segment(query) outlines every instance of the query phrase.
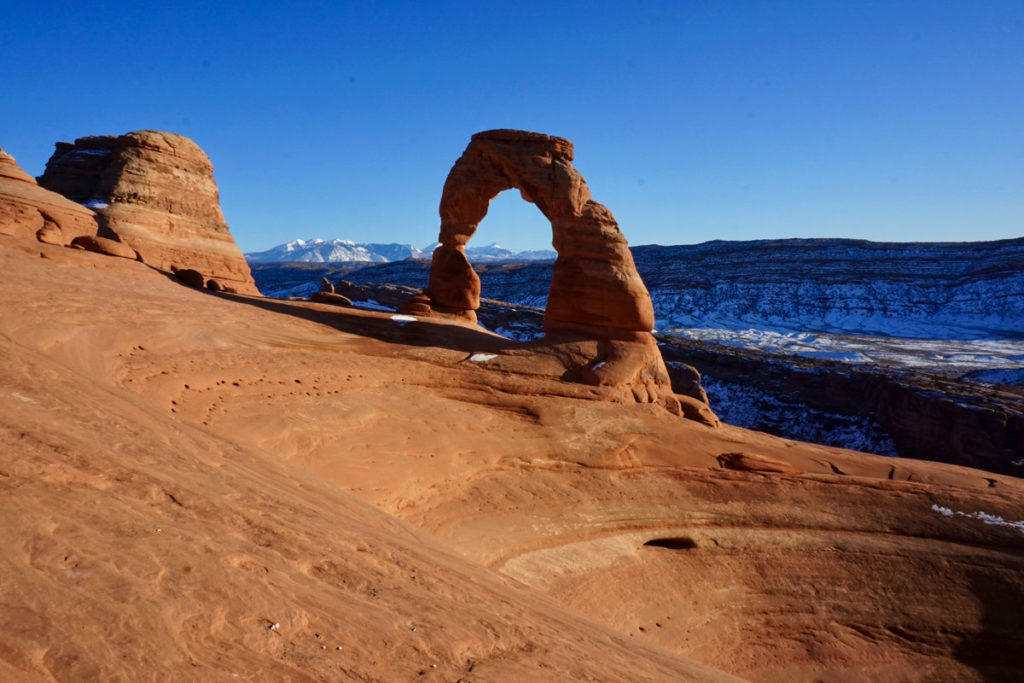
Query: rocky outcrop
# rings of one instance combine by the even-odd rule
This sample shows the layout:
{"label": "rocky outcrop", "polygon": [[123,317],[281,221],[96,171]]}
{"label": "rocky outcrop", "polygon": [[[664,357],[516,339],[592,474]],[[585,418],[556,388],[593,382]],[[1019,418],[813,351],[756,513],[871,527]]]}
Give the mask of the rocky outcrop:
{"label": "rocky outcrop", "polygon": [[96,234],[98,229],[94,212],[56,193],[40,187],[32,177],[18,166],[13,157],[0,149],[0,234],[36,240],[50,244],[68,244],[76,237]]}
{"label": "rocky outcrop", "polygon": [[138,131],[119,136],[92,136],[80,138],[73,143],[59,142],[38,184],[97,211],[101,236],[114,237],[132,247],[148,265],[169,272],[181,269],[193,269],[221,283],[225,289],[254,294],[258,293],[247,265],[229,230],[220,208],[218,192],[209,158],[193,141],[179,135],[155,131]]}
{"label": "rocky outcrop", "polygon": [[599,339],[600,356],[583,360],[583,367],[567,368],[568,374],[589,385],[630,388],[637,402],[669,401],[671,409],[679,411],[679,403],[672,395],[670,381],[652,334],[654,315],[650,297],[636,269],[626,241],[609,209],[592,200],[584,179],[573,166],[573,144],[565,139],[527,131],[495,130],[476,133],[449,173],[441,195],[439,245],[433,253],[428,286],[422,298],[411,300],[406,312],[422,315],[439,315],[475,321],[481,293],[480,279],[466,257],[466,246],[487,212],[490,201],[502,191],[515,188],[551,221],[556,258],[544,318],[544,331],[554,344],[560,339]]}

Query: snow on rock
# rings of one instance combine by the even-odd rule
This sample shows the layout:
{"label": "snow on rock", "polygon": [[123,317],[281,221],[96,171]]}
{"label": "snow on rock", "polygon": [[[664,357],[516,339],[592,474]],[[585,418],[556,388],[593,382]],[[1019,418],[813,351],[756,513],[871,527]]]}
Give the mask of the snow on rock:
{"label": "snow on rock", "polygon": [[371,299],[364,301],[353,301],[353,307],[369,310],[388,312],[392,311],[395,309],[383,305]]}
{"label": "snow on rock", "polygon": [[1014,528],[1024,533],[1024,520],[1014,521],[1006,520],[1001,516],[992,514],[982,511],[977,511],[970,513],[954,510],[948,507],[933,504],[931,509],[946,517],[950,517],[957,516],[981,521],[986,524],[998,526],[1002,526]]}
{"label": "snow on rock", "polygon": [[781,437],[889,456],[897,455],[897,447],[887,432],[872,417],[843,415],[827,412],[781,396],[770,394],[753,386],[715,379],[705,374],[701,383],[708,395],[709,403],[723,422],[773,434]]}

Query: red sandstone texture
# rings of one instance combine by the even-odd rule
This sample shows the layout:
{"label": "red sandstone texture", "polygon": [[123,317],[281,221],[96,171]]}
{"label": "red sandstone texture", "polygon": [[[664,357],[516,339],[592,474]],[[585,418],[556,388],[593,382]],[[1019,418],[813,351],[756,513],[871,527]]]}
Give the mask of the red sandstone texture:
{"label": "red sandstone texture", "polygon": [[0,149],[0,234],[42,241],[49,244],[68,244],[76,237],[96,234],[98,228],[94,212],[56,193],[38,186],[35,180],[18,166],[14,158]]}
{"label": "red sandstone texture", "polygon": [[63,195],[69,199],[95,208],[103,236],[114,237],[135,249],[145,263],[160,270],[195,269],[208,278],[214,278],[224,287],[243,293],[258,294],[248,267],[228,228],[221,210],[211,162],[199,146],[184,136],[156,131],[138,131],[119,136],[92,136],[80,138],[73,143],[57,143],[56,149],[39,181],[40,185]]}
{"label": "red sandstone texture", "polygon": [[581,382],[597,386],[628,387],[637,402],[663,402],[674,412],[686,413],[710,424],[718,422],[708,409],[681,404],[672,394],[669,376],[652,334],[654,316],[651,298],[637,271],[629,248],[610,210],[591,199],[585,180],[573,166],[573,144],[568,140],[539,133],[514,130],[493,130],[476,133],[445,181],[440,206],[440,246],[434,251],[428,289],[422,297],[414,298],[406,308],[409,313],[446,316],[475,321],[480,302],[480,280],[466,257],[465,247],[486,214],[490,201],[505,189],[517,188],[524,199],[536,205],[551,222],[557,256],[545,313],[544,329],[551,341],[590,339],[603,340],[597,356],[582,358],[572,374]]}

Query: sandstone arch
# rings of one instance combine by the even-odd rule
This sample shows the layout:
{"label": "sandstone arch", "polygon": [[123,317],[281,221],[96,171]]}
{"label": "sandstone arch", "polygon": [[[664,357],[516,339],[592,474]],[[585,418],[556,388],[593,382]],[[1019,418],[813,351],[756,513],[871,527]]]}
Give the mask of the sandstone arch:
{"label": "sandstone arch", "polygon": [[661,403],[672,411],[715,426],[718,420],[703,402],[673,395],[666,367],[652,333],[654,318],[652,301],[611,211],[592,200],[585,181],[572,165],[573,145],[567,139],[518,130],[493,130],[476,133],[447,176],[440,204],[440,245],[433,253],[428,289],[404,308],[409,313],[437,315],[475,321],[480,302],[480,280],[466,257],[465,246],[486,214],[490,201],[502,191],[517,188],[524,199],[536,205],[550,221],[557,255],[545,313],[543,346],[534,349],[553,351],[566,371],[561,377],[604,388],[601,395],[614,400]]}
{"label": "sandstone arch", "polygon": [[592,200],[584,179],[573,166],[573,145],[569,140],[537,133],[513,130],[495,130],[476,133],[445,181],[440,207],[441,225],[438,241],[442,244],[434,252],[427,294],[432,311],[475,321],[475,310],[479,307],[480,281],[465,256],[465,246],[485,216],[491,199],[506,189],[518,189],[525,200],[535,204],[551,223],[554,247],[557,253],[545,316],[545,331],[583,333],[600,337],[633,339],[637,333],[649,333],[654,324],[653,309],[648,291],[637,272],[628,245],[609,209]]}

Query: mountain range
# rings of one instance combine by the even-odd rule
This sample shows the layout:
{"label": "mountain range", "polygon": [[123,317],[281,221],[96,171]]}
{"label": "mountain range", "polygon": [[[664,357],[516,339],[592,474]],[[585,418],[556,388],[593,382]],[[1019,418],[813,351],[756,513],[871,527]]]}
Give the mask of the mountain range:
{"label": "mountain range", "polygon": [[[290,262],[315,263],[335,263],[358,262],[386,263],[410,259],[429,259],[438,242],[428,245],[421,249],[409,244],[387,243],[373,243],[359,244],[349,240],[312,238],[294,240],[263,251],[246,253],[245,257],[251,263]],[[515,252],[497,243],[479,247],[468,247],[466,251],[471,262],[521,261],[535,261],[554,260],[556,252],[549,250],[534,250]]]}

